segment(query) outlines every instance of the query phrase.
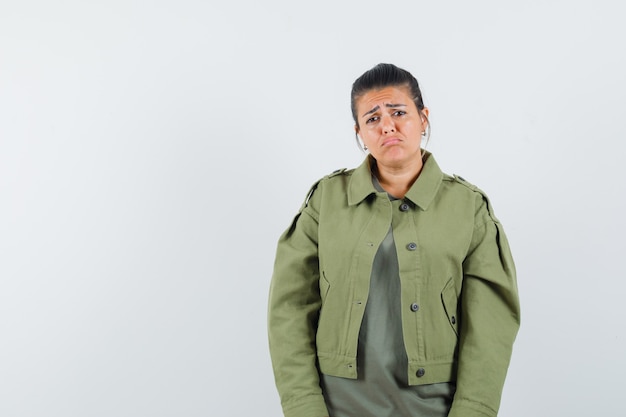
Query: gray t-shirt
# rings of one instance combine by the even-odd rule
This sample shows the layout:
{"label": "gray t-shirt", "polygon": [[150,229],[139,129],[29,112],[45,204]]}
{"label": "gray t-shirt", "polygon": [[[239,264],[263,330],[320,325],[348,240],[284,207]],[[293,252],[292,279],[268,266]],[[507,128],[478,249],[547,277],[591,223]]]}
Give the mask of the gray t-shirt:
{"label": "gray t-shirt", "polygon": [[[455,390],[455,385],[449,382],[409,387],[407,379],[408,362],[402,333],[400,296],[401,292],[398,261],[393,234],[393,228],[402,227],[404,213],[398,208],[403,201],[389,195],[393,208],[392,224],[374,259],[371,277],[369,295],[360,331],[357,355],[358,376],[356,380],[325,375],[321,374],[321,384],[327,406],[331,417],[444,417],[448,415]],[[376,188],[382,192],[382,187],[373,179]]]}

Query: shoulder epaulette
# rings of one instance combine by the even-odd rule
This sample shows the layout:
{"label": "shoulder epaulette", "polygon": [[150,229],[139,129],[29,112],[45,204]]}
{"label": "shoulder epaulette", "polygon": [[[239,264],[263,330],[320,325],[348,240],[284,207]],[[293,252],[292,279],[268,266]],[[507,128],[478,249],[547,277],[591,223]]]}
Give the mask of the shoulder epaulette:
{"label": "shoulder epaulette", "polygon": [[342,169],[338,169],[332,172],[331,174],[327,175],[327,178],[331,178],[335,176],[339,175],[345,172],[346,170],[346,168],[340,168]]}
{"label": "shoulder epaulette", "polygon": [[455,181],[459,183],[464,185],[474,191],[480,191],[475,185],[469,182],[462,177],[456,174],[454,174],[453,177]]}
{"label": "shoulder epaulette", "polygon": [[455,174],[454,179],[459,183],[464,185],[473,191],[480,193],[487,206],[488,213],[494,222],[500,222],[495,215],[492,205],[486,193],[474,184],[470,183],[461,176]]}
{"label": "shoulder epaulette", "polygon": [[343,173],[347,170],[346,168],[342,168],[337,170],[336,170],[317,181],[312,185],[300,209],[300,211],[304,210],[304,209],[308,204],[319,184],[322,180],[334,177]]}

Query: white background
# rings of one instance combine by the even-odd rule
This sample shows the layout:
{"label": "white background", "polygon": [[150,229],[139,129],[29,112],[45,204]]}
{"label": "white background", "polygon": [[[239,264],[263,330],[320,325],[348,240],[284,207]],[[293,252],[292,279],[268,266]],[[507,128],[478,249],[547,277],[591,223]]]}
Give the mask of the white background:
{"label": "white background", "polygon": [[623,146],[626,85],[625,31],[619,1],[313,1],[40,1],[0,1],[0,416],[280,416],[281,412],[271,370],[266,335],[267,294],[276,242],[316,179],[338,168],[358,166],[363,156],[355,146],[349,106],[349,88],[356,77],[379,62],[392,62],[411,71],[419,79],[431,116],[433,136],[428,147],[446,172],[459,174],[487,191],[507,232],[517,264],[523,316],[502,403],[501,417],[626,415],[623,391],[626,371],[623,298],[626,291]]}

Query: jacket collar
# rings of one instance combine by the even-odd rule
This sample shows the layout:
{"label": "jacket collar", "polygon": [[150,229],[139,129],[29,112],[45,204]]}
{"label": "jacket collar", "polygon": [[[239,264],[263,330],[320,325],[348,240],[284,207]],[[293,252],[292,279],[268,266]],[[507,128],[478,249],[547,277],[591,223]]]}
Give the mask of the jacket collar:
{"label": "jacket collar", "polygon": [[[443,174],[437,163],[431,153],[426,152],[424,158],[424,165],[417,179],[406,194],[404,199],[409,200],[424,210],[426,210],[434,198],[438,190],[443,178]],[[371,165],[376,162],[369,154],[361,165],[355,169],[351,177],[348,187],[348,205],[355,205],[361,202],[368,196],[377,192],[372,183]]]}

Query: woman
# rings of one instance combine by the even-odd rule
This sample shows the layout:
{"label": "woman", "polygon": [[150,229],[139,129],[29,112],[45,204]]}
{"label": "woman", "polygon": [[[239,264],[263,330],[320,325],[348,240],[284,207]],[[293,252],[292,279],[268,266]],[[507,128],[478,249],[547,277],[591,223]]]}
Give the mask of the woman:
{"label": "woman", "polygon": [[458,417],[496,416],[513,343],[519,327],[520,314],[514,266],[504,233],[485,194],[459,177],[443,174],[432,155],[421,149],[422,139],[429,135],[428,109],[424,106],[417,80],[408,72],[391,64],[379,64],[359,77],[352,87],[351,103],[357,139],[369,154],[357,169],[336,171],[320,180],[312,188],[295,219],[279,240],[269,299],[269,341],[276,382],[285,417],[445,416]]}

